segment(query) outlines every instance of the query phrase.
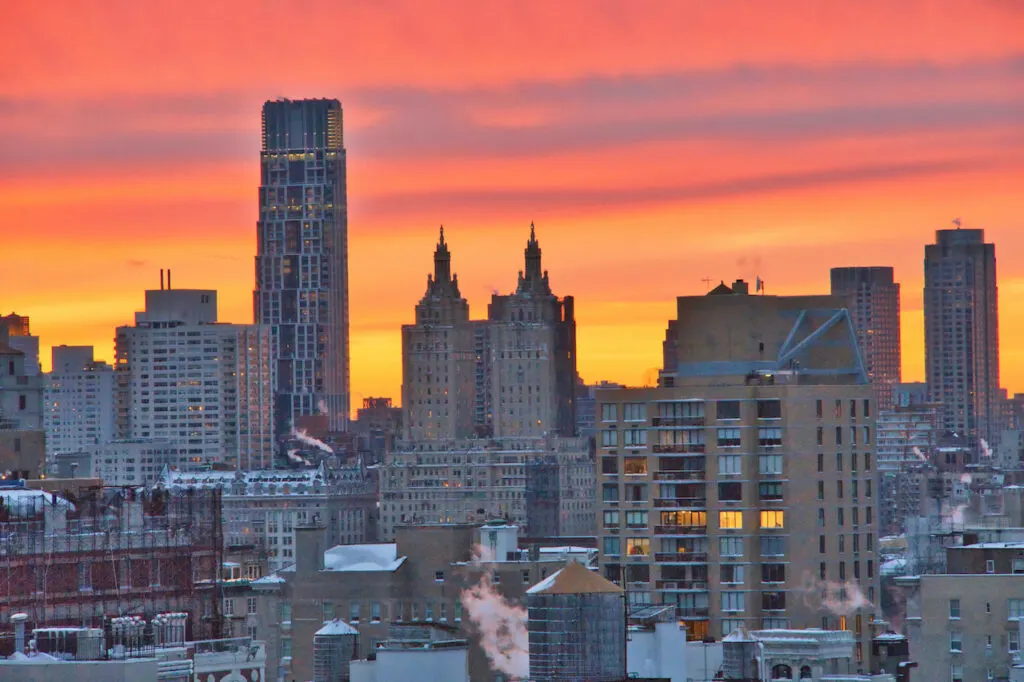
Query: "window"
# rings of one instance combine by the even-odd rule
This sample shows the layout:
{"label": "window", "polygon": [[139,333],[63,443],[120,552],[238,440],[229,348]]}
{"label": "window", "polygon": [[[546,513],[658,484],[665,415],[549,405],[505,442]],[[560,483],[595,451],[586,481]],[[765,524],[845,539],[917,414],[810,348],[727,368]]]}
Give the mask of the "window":
{"label": "window", "polygon": [[602,474],[618,474],[618,458],[613,456],[606,456],[601,458],[602,462]]}
{"label": "window", "polygon": [[779,529],[784,528],[784,512],[781,510],[762,510],[760,513],[760,527],[763,529]]}
{"label": "window", "polygon": [[648,555],[650,550],[650,541],[646,538],[627,538],[627,554],[630,556],[635,556]]}
{"label": "window", "polygon": [[871,471],[871,452],[864,452],[864,471]]}
{"label": "window", "polygon": [[647,474],[647,457],[626,457],[624,460],[624,473],[627,475],[643,475]]}
{"label": "window", "polygon": [[738,511],[721,511],[719,514],[719,529],[742,529],[742,512]]}
{"label": "window", "polygon": [[866,419],[870,418],[871,414],[871,403],[869,399],[863,399],[863,417]]}
{"label": "window", "polygon": [[871,430],[869,426],[863,426],[863,444],[867,446],[871,446]]}
{"label": "window", "polygon": [[646,447],[647,443],[647,434],[646,430],[639,428],[631,428],[623,431],[624,439],[623,446],[629,448]]}
{"label": "window", "polygon": [[727,420],[740,419],[740,402],[736,400],[723,400],[716,403],[716,415],[718,420]]}
{"label": "window", "polygon": [[609,448],[614,448],[618,446],[618,438],[616,430],[606,429],[601,431],[601,437],[602,447]]}
{"label": "window", "polygon": [[816,402],[816,419],[823,419],[823,401],[819,399]]}
{"label": "window", "polygon": [[851,497],[856,500],[858,497],[858,485],[859,481],[855,479],[851,481]]}
{"label": "window", "polygon": [[842,415],[842,401],[836,398],[834,405],[834,412],[833,417],[836,419],[840,419]]}
{"label": "window", "polygon": [[741,431],[737,428],[719,428],[717,431],[717,440],[716,440],[718,447],[739,447],[741,444]]}
{"label": "window", "polygon": [[839,533],[838,538],[838,551],[841,553],[845,553],[845,535]]}
{"label": "window", "polygon": [[[820,474],[824,471],[824,453],[818,453],[817,458],[817,469]],[[821,444],[819,441],[819,445]]]}
{"label": "window", "polygon": [[826,554],[826,535],[819,535],[819,554]]}
{"label": "window", "polygon": [[849,406],[850,412],[849,414],[851,421],[856,419],[857,406],[857,402],[854,398],[849,401]]}
{"label": "window", "polygon": [[842,426],[835,426],[835,443],[838,447],[838,445],[842,445],[843,441],[842,434]]}
{"label": "window", "polygon": [[721,475],[735,475],[741,473],[741,468],[742,460],[740,455],[717,455],[718,465],[718,473]]}
{"label": "window", "polygon": [[851,425],[850,430],[850,445],[857,445],[857,427]]}
{"label": "window", "polygon": [[1019,620],[1024,614],[1024,599],[1009,599],[1007,608],[1008,614],[1008,620]]}
{"label": "window", "polygon": [[607,556],[617,556],[621,554],[621,542],[619,537],[615,536],[605,536],[603,539],[603,553]]}
{"label": "window", "polygon": [[840,472],[843,471],[843,457],[841,453],[836,453],[836,470]]}
{"label": "window", "polygon": [[606,404],[602,404],[602,421],[607,422],[612,422],[617,421],[617,404]]}
{"label": "window", "polygon": [[720,556],[742,556],[744,553],[743,538],[733,537],[724,537],[719,539]]}
{"label": "window", "polygon": [[720,567],[720,582],[723,584],[742,584],[745,578],[743,565],[731,564],[722,564]]}
{"label": "window", "polygon": [[851,472],[857,472],[857,452],[851,452],[851,458],[850,456],[851,463],[850,468]]}
{"label": "window", "polygon": [[744,619],[721,619],[721,634],[723,638],[727,636],[745,624]]}
{"label": "window", "polygon": [[785,564],[762,564],[761,569],[761,579],[762,583],[785,583]]}
{"label": "window", "polygon": [[616,484],[604,484],[602,487],[602,498],[604,502],[618,502],[619,498],[619,486]]}
{"label": "window", "polygon": [[762,601],[762,610],[767,611],[784,611],[786,608],[786,592],[771,591],[761,593]]}
{"label": "window", "polygon": [[782,428],[771,427],[769,428],[758,428],[759,447],[778,447],[782,445]]}
{"label": "window", "polygon": [[335,617],[335,607],[333,603],[326,601],[322,603],[322,621],[324,622],[333,620]]}
{"label": "window", "polygon": [[949,599],[949,619],[959,619],[961,614],[960,599]]}
{"label": "window", "polygon": [[[435,571],[435,582],[442,583],[445,579],[445,575],[443,571]],[[609,512],[605,512],[606,517]],[[619,512],[613,512],[617,515]]]}
{"label": "window", "polygon": [[[375,622],[379,622],[381,619],[381,606],[380,602],[371,602],[371,621]],[[442,603],[442,611],[444,607]]]}
{"label": "window", "polygon": [[495,571],[492,575],[493,584],[497,585],[501,583],[501,574],[496,572]]}
{"label": "window", "polygon": [[824,438],[823,437],[823,427],[818,426],[816,430],[816,442],[819,446],[823,445]]}
{"label": "window", "polygon": [[781,401],[777,399],[757,400],[757,419],[782,419]]}
{"label": "window", "polygon": [[[349,621],[356,622],[360,620],[360,606],[359,602],[351,602],[350,605]],[[414,601],[413,607],[414,619],[416,615],[416,604]]]}
{"label": "window", "polygon": [[724,612],[742,612],[745,608],[745,593],[737,591],[723,591],[721,594],[721,610]]}
{"label": "window", "polygon": [[79,591],[87,591],[92,589],[92,566],[90,561],[81,561],[77,564],[78,568]]}
{"label": "window", "polygon": [[292,611],[290,603],[280,603],[279,608],[279,622],[284,623],[290,623],[292,619]]}
{"label": "window", "polygon": [[870,579],[874,577],[874,565],[872,559],[868,559],[866,564],[867,572],[867,577]]}
{"label": "window", "polygon": [[843,499],[843,481],[839,479],[836,483],[836,493],[837,499]]}
{"label": "window", "polygon": [[781,455],[763,454],[759,456],[759,473],[763,475],[779,475],[783,473],[783,459]]}
{"label": "window", "polygon": [[872,507],[869,506],[865,508],[865,525],[872,525]]}
{"label": "window", "polygon": [[783,499],[782,482],[763,482],[759,484],[759,497],[761,500],[774,501],[778,501]]}
{"label": "window", "polygon": [[995,560],[986,560],[986,573],[991,574],[995,573]]}
{"label": "window", "polygon": [[628,421],[639,422],[646,421],[646,404],[640,403],[627,403],[623,405],[623,417],[624,421]]}
{"label": "window", "polygon": [[818,508],[818,527],[825,527],[825,512],[824,508]]}
{"label": "window", "polygon": [[1019,631],[1017,630],[1012,630],[1008,632],[1008,651],[1012,653],[1018,652],[1020,648]]}
{"label": "window", "polygon": [[607,510],[603,512],[604,526],[606,528],[618,528],[620,524],[620,512],[616,510]]}
{"label": "window", "polygon": [[771,535],[760,536],[761,556],[784,556],[786,552],[786,540],[785,536]]}
{"label": "window", "polygon": [[718,497],[720,501],[742,501],[742,484],[738,482],[726,482],[718,484]]}
{"label": "window", "polygon": [[824,500],[824,482],[819,480],[817,483],[817,500]]}
{"label": "window", "polygon": [[962,652],[962,634],[957,631],[950,631],[950,652]]}
{"label": "window", "polygon": [[256,597],[247,597],[247,614],[254,614],[257,612],[256,603]]}
{"label": "window", "polygon": [[[425,620],[431,623],[434,619],[434,605],[432,601],[427,601],[425,604]],[[497,577],[497,574],[494,575]]]}
{"label": "window", "polygon": [[522,583],[528,585],[532,583],[530,572],[529,570],[522,570]]}
{"label": "window", "polygon": [[463,606],[460,600],[456,599],[454,606],[454,618],[455,622],[461,622],[462,618],[463,610]]}
{"label": "window", "polygon": [[[827,580],[827,562],[820,562],[819,569],[820,579],[823,581]],[[827,626],[823,626],[823,629],[828,629]]]}
{"label": "window", "polygon": [[234,616],[234,598],[225,598],[223,601],[223,611],[225,616]]}
{"label": "window", "polygon": [[646,528],[648,524],[648,512],[640,510],[632,510],[626,512],[626,523],[628,528]]}
{"label": "window", "polygon": [[840,507],[836,509],[837,521],[837,525],[842,528],[845,524],[844,508]]}

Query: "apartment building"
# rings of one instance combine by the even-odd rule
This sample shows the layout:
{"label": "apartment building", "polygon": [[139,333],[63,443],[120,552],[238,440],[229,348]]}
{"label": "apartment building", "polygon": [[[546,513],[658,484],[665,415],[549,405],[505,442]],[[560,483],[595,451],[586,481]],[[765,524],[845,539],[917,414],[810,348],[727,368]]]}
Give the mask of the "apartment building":
{"label": "apartment building", "polygon": [[427,278],[427,290],[415,309],[415,323],[402,327],[404,439],[411,442],[456,440],[474,437],[513,438],[575,435],[576,346],[573,297],[559,298],[552,293],[547,272],[541,268],[541,251],[533,225],[525,251],[525,269],[519,273],[516,289],[511,295],[492,295],[487,320],[471,320],[468,303],[460,292],[457,275],[452,272],[450,251],[442,229],[434,256],[434,273]]}
{"label": "apartment building", "polygon": [[406,524],[435,523],[479,523],[491,518],[504,518],[526,529],[530,535],[547,535],[549,530],[565,536],[593,535],[594,461],[585,438],[550,438],[475,439],[445,443],[422,442],[389,455],[385,464],[378,468],[381,512],[381,538],[392,539],[397,527]]}
{"label": "apartment building", "polygon": [[1019,622],[1024,615],[1024,542],[989,542],[948,549],[946,574],[913,576],[896,579],[907,595],[907,629],[911,658],[919,662],[921,679],[966,682],[977,680],[1007,680],[1020,648]]}
{"label": "apartment building", "polygon": [[95,361],[93,346],[55,346],[52,350],[52,371],[45,376],[43,419],[47,440],[48,455],[81,452],[89,447],[115,440],[115,379],[113,367],[107,363]]}
{"label": "apartment building", "polygon": [[217,322],[217,294],[213,290],[146,290],[146,311],[137,313],[134,326],[120,326],[116,333],[118,438],[124,440],[157,440],[187,446],[187,455],[174,465],[223,464],[244,469],[272,467],[274,454],[273,401],[274,370],[270,329],[266,326],[225,324]]}
{"label": "apartment building", "polygon": [[858,661],[870,656],[870,626],[878,598],[873,397],[844,301],[828,296],[750,296],[741,280],[731,287],[721,285],[706,296],[678,298],[678,319],[670,322],[664,346],[666,361],[657,387],[598,390],[598,513],[600,562],[606,578],[627,584],[632,605],[671,604],[692,638],[721,637],[742,625],[749,629],[805,628],[848,629],[854,631]]}
{"label": "apartment building", "polygon": [[[14,337],[8,337],[8,325],[0,325],[0,476],[12,472],[17,477],[33,477],[45,472],[45,434],[42,415],[43,393],[42,377],[31,369],[25,352],[14,347],[10,342]],[[27,318],[17,318],[23,320],[27,329]],[[11,324],[11,316],[4,321]]]}

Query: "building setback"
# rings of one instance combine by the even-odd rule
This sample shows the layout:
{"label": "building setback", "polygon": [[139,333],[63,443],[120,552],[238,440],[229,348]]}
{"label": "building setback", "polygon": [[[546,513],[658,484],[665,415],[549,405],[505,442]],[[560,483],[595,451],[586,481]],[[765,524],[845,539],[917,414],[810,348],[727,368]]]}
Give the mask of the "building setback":
{"label": "building setback", "polygon": [[442,230],[434,255],[434,274],[427,277],[427,290],[416,307],[414,324],[402,326],[404,438],[411,442],[456,440],[475,437],[500,438],[571,436],[575,434],[576,347],[573,297],[560,299],[551,292],[548,273],[541,268],[541,250],[532,224],[525,252],[525,269],[519,273],[516,289],[511,295],[492,295],[487,320],[471,321],[467,300],[461,296],[457,276],[451,270],[451,255]]}
{"label": "building setback", "polygon": [[941,426],[944,431],[955,433],[972,448],[977,448],[982,437],[992,444],[1001,428],[1000,417],[998,311],[995,246],[984,241],[984,231],[979,229],[937,230],[935,244],[925,245],[925,272],[924,303],[926,358],[926,375],[931,401],[941,403]]}
{"label": "building setback", "polygon": [[878,411],[889,409],[893,403],[893,390],[901,378],[900,283],[894,282],[893,267],[845,267],[831,269],[831,294],[845,299],[857,337],[858,343],[869,378],[875,388],[875,399]]}
{"label": "building setback", "polygon": [[722,637],[742,625],[750,629],[806,628],[849,629],[855,633],[857,661],[870,657],[870,624],[879,595],[875,562],[876,526],[873,393],[857,349],[855,333],[842,299],[825,296],[749,296],[742,280],[731,287],[721,285],[706,296],[678,298],[678,319],[670,322],[665,344],[666,362],[657,387],[597,391],[600,562],[606,578],[628,585],[632,605],[671,604],[692,638]]}
{"label": "building setback", "polygon": [[266,326],[217,323],[216,291],[164,289],[146,291],[146,311],[136,314],[136,325],[119,327],[116,333],[118,434],[119,440],[156,440],[187,447],[187,456],[169,465],[224,464],[242,469],[269,468],[273,465],[274,439],[272,412],[273,365],[270,329]]}
{"label": "building setback", "polygon": [[327,414],[331,430],[344,430],[349,419],[350,399],[346,167],[341,103],[334,99],[283,100],[265,102],[262,114],[261,178],[257,232],[256,287],[254,294],[254,321],[272,327],[276,351],[275,423],[277,434],[286,435],[298,417]]}

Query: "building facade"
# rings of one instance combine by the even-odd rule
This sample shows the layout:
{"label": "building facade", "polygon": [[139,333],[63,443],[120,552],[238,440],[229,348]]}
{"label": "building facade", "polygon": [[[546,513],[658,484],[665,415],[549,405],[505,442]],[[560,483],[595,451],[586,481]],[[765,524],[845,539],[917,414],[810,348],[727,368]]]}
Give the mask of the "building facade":
{"label": "building facade", "polygon": [[45,432],[43,426],[43,390],[42,377],[26,366],[26,353],[8,344],[7,326],[0,326],[0,476],[35,477],[45,472]]}
{"label": "building facade", "polygon": [[39,337],[31,334],[29,317],[13,313],[9,315],[0,317],[0,334],[6,333],[7,343],[11,348],[23,352],[25,356],[25,371],[28,376],[37,376],[41,374],[39,350]]}
{"label": "building facade", "polygon": [[272,467],[274,452],[272,335],[269,326],[224,324],[217,321],[217,298],[215,290],[146,290],[146,310],[136,314],[135,325],[116,329],[118,440],[155,440],[188,447],[186,457],[174,464],[223,464],[244,469]]}
{"label": "building facade", "polygon": [[397,527],[408,524],[429,523],[480,523],[492,518],[504,518],[525,529],[531,536],[546,535],[553,530],[565,536],[593,535],[594,463],[585,440],[577,438],[524,438],[487,441],[476,439],[441,445],[421,443],[410,449],[390,453],[386,464],[378,469],[381,513],[381,538],[392,539]]}
{"label": "building facade", "polygon": [[451,254],[442,232],[434,254],[434,274],[428,276],[426,293],[416,307],[416,323],[402,327],[404,436],[408,442],[458,440],[476,437],[513,438],[575,435],[576,351],[573,297],[558,298],[551,291],[547,272],[541,269],[541,250],[532,225],[525,253],[525,265],[513,294],[492,296],[487,320],[471,321],[468,303],[460,294],[457,276],[451,270]]}
{"label": "building facade", "polygon": [[893,389],[901,379],[900,284],[894,281],[893,267],[845,267],[831,269],[831,294],[845,299],[857,337],[858,343],[868,375],[875,389],[875,399],[878,411],[890,409],[893,402]]}
{"label": "building facade", "polygon": [[941,426],[944,431],[955,433],[973,448],[978,447],[980,438],[992,444],[1000,429],[1002,407],[1000,403],[998,315],[995,245],[985,242],[983,229],[937,230],[936,243],[925,246],[924,314],[925,318],[926,374],[931,401],[942,404]]}
{"label": "building facade", "polygon": [[46,432],[48,455],[83,451],[89,447],[114,440],[116,436],[115,385],[114,368],[107,363],[95,361],[92,346],[55,346],[52,350],[52,371],[46,375],[44,394],[44,424]]}
{"label": "building facade", "polygon": [[271,327],[276,350],[275,427],[282,436],[292,429],[298,417],[326,414],[333,430],[344,430],[350,417],[346,156],[341,103],[333,99],[267,101],[262,112],[261,186],[259,190],[254,321]]}
{"label": "building facade", "polygon": [[666,341],[666,364],[657,387],[598,391],[598,516],[601,565],[607,579],[627,583],[631,605],[671,604],[692,638],[722,637],[743,624],[749,629],[817,628],[854,630],[859,661],[870,654],[869,624],[879,597],[875,563],[876,525],[873,392],[859,357],[853,328],[842,299],[820,296],[782,297],[747,295],[744,282],[721,287],[707,296],[678,298],[678,320],[670,323]]}

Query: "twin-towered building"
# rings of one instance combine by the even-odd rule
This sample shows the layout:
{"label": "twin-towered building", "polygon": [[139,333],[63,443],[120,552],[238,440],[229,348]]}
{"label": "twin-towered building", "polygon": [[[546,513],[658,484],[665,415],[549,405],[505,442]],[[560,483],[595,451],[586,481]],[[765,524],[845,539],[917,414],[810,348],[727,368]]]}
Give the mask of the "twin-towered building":
{"label": "twin-towered building", "polygon": [[496,438],[533,438],[574,435],[576,362],[574,304],[572,296],[561,298],[552,293],[547,272],[541,267],[541,249],[532,226],[525,252],[525,269],[520,271],[515,291],[508,295],[493,295],[486,320],[471,320],[468,301],[460,293],[458,280],[451,267],[451,255],[442,230],[434,255],[434,274],[428,276],[426,293],[416,307],[416,323],[403,326],[403,375],[402,404],[406,411],[405,439],[412,442],[457,440],[477,437]]}

